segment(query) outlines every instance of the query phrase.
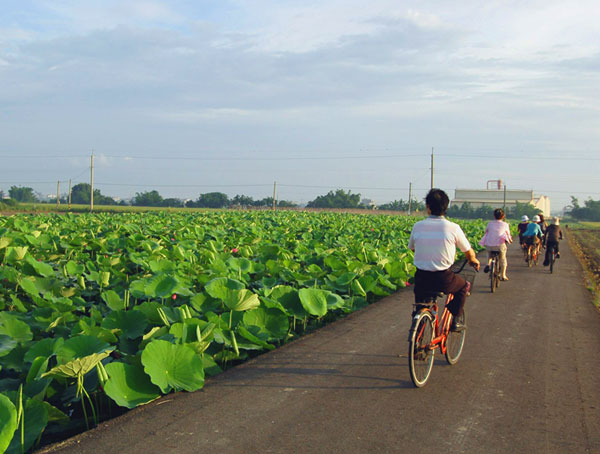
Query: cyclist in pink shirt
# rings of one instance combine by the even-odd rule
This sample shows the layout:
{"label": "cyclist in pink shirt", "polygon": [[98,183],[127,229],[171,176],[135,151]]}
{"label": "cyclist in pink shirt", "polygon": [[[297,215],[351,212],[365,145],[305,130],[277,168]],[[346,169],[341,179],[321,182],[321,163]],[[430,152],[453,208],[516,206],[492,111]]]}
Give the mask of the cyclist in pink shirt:
{"label": "cyclist in pink shirt", "polygon": [[492,251],[495,251],[499,252],[500,275],[500,279],[504,281],[509,280],[506,275],[507,263],[506,255],[507,247],[506,243],[512,243],[512,237],[510,231],[510,226],[504,221],[505,217],[505,212],[499,208],[493,211],[495,220],[489,222],[486,227],[485,233],[479,244],[485,247],[488,253],[488,263],[484,268],[485,273],[489,272],[489,267],[491,263]]}

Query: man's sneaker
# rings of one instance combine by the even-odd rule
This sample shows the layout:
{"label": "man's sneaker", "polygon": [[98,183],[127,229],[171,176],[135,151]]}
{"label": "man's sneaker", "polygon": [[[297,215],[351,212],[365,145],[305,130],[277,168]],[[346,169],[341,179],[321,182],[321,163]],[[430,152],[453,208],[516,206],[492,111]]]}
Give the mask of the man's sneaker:
{"label": "man's sneaker", "polygon": [[559,259],[560,257],[560,252],[557,252],[556,255],[556,259]]}
{"label": "man's sneaker", "polygon": [[463,320],[463,319],[462,315],[461,317],[454,317],[452,321],[450,330],[453,332],[460,332],[465,331],[467,327]]}
{"label": "man's sneaker", "polygon": [[488,273],[490,269],[489,265],[486,265],[484,268],[484,273]]}

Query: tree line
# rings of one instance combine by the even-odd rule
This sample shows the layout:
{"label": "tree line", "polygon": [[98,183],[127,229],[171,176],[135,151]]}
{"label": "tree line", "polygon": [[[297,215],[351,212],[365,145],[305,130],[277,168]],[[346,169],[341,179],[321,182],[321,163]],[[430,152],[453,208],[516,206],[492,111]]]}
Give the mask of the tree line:
{"label": "tree line", "polygon": [[580,206],[579,200],[571,195],[571,204],[567,207],[567,211],[570,216],[578,220],[593,221],[597,222],[600,221],[600,200],[596,200],[589,199],[584,202],[584,206]]}

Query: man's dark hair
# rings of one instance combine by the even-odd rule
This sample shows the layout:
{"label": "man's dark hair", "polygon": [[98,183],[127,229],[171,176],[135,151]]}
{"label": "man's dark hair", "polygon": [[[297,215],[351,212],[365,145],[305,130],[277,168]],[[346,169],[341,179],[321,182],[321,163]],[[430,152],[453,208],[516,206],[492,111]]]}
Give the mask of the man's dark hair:
{"label": "man's dark hair", "polygon": [[503,218],[505,214],[503,210],[504,209],[498,208],[494,210],[494,215],[495,219],[499,220]]}
{"label": "man's dark hair", "polygon": [[437,188],[432,188],[429,192],[426,197],[425,201],[430,210],[433,215],[437,216],[441,216],[445,215],[449,204],[449,199],[446,193],[442,190]]}

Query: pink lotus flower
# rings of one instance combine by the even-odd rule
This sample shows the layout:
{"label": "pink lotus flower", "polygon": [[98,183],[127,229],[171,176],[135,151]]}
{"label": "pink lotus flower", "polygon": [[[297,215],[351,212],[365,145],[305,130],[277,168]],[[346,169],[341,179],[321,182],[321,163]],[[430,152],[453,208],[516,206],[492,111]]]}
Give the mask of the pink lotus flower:
{"label": "pink lotus flower", "polygon": [[374,230],[374,228],[371,228],[370,231],[373,232]]}
{"label": "pink lotus flower", "polygon": [[172,297],[173,300],[176,300],[177,299],[177,295],[175,294],[173,294]]}
{"label": "pink lotus flower", "polygon": [[230,251],[233,253],[238,253],[239,251],[239,249],[238,248],[234,248]]}
{"label": "pink lotus flower", "polygon": [[406,283],[405,281],[405,286],[407,287],[411,286],[411,283],[407,281]]}

